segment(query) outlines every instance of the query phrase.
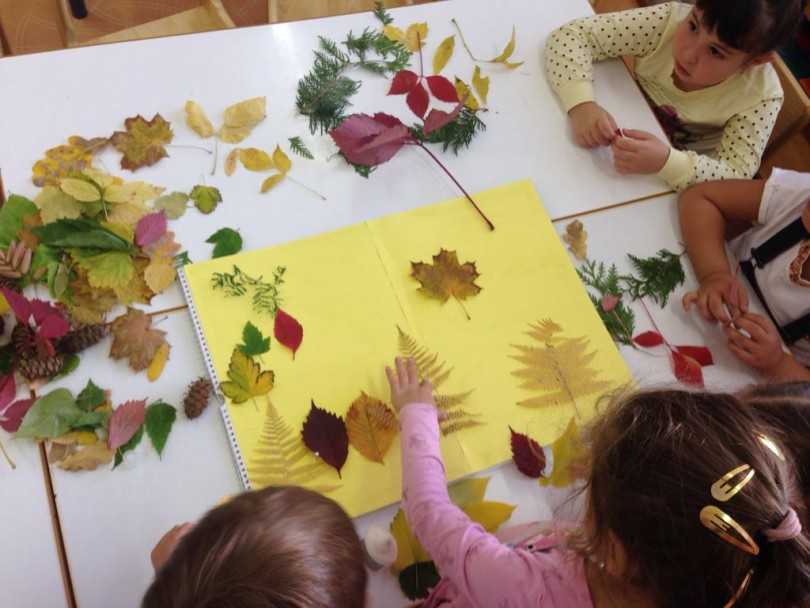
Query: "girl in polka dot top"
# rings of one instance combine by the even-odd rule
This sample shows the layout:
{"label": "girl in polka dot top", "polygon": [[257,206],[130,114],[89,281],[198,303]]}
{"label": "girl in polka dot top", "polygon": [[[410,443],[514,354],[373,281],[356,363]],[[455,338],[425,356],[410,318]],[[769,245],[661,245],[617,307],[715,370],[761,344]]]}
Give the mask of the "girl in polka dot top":
{"label": "girl in polka dot top", "polygon": [[[784,97],[777,74],[770,63],[774,49],[789,40],[799,19],[802,0],[697,0],[695,5],[673,2],[635,10],[598,15],[573,21],[553,32],[545,45],[546,74],[570,119],[576,143],[586,148],[612,145],[616,170],[622,174],[656,174],[678,191],[701,181],[754,177]],[[610,113],[595,102],[592,84],[592,62],[623,56],[633,56],[635,75],[672,143],[664,142],[651,133],[618,126]]]}

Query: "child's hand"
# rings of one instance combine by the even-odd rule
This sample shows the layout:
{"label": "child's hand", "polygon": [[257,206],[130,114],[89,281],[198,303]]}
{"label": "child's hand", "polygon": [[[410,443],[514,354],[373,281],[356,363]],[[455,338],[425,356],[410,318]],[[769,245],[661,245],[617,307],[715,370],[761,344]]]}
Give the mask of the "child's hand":
{"label": "child's hand", "polygon": [[724,324],[728,324],[748,312],[748,293],[737,277],[727,272],[719,272],[705,277],[697,291],[689,292],[684,296],[682,301],[685,311],[689,311],[692,305],[696,305],[701,315],[709,322],[719,321]]}
{"label": "child's hand", "polygon": [[614,154],[614,165],[617,172],[621,174],[650,174],[659,172],[667,162],[670,151],[670,145],[660,140],[653,134],[643,131],[628,129],[621,129],[621,136],[614,140],[612,146]]}
{"label": "child's hand", "polygon": [[[779,368],[787,356],[782,347],[782,343],[778,331],[769,319],[753,313],[747,313],[735,320],[736,327],[730,325],[725,327],[725,332],[729,341],[728,346],[732,353],[740,360],[748,365],[769,375]],[[747,332],[751,338],[744,335],[740,330]]]}
{"label": "child's hand", "polygon": [[151,560],[155,571],[159,570],[168,560],[179,542],[194,526],[190,523],[185,523],[174,527],[163,536],[151,552]]}
{"label": "child's hand", "polygon": [[573,107],[568,113],[572,127],[575,141],[580,147],[591,148],[610,145],[616,136],[618,128],[612,116],[600,106],[594,102],[586,102]]}
{"label": "child's hand", "polygon": [[432,384],[427,380],[420,381],[414,358],[403,359],[397,357],[395,361],[396,373],[389,367],[385,367],[391,391],[391,399],[394,409],[398,412],[407,405],[413,403],[423,403],[435,406]]}

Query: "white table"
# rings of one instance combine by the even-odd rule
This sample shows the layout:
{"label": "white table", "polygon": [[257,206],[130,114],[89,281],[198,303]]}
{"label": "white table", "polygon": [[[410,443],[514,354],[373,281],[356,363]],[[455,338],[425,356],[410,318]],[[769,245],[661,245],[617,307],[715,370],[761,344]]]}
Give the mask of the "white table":
{"label": "white table", "polygon": [[[123,175],[186,191],[203,180],[220,188],[226,202],[210,217],[192,211],[171,226],[193,259],[206,259],[211,253],[205,237],[224,225],[240,229],[247,249],[272,245],[458,195],[452,183],[419,150],[407,150],[364,181],[338,159],[326,161],[335,149],[328,138],[309,136],[305,120],[294,113],[295,85],[310,66],[317,34],[343,39],[347,31],[376,25],[369,14],[9,58],[0,61],[0,82],[13,84],[14,94],[0,97],[3,136],[0,142],[0,163],[7,189],[31,196],[30,167],[45,151],[75,133],[90,137],[120,129],[126,116],[160,113],[173,124],[176,144],[201,142],[184,124],[182,107],[188,98],[200,102],[216,124],[225,105],[256,95],[267,95],[269,116],[242,145],[269,149],[295,135],[303,136],[318,158],[312,162],[293,157],[293,176],[328,195],[324,203],[288,181],[266,196],[257,193],[262,177],[242,171],[229,179],[223,175],[221,161],[231,146],[220,146],[220,167],[215,177],[206,176],[211,160],[203,153],[174,149],[171,158],[133,174],[117,170],[117,154],[108,151],[100,159],[107,168]],[[394,11],[397,26],[424,19],[430,24],[426,64],[440,41],[453,32],[450,17],[458,18],[468,40],[482,56],[498,54],[515,23],[519,29],[516,57],[527,62],[515,72],[485,69],[492,77],[487,131],[459,156],[441,157],[470,192],[531,176],[552,217],[563,217],[653,195],[668,188],[653,177],[621,178],[613,174],[604,157],[577,148],[571,143],[563,115],[544,78],[540,54],[546,36],[556,25],[591,12],[586,0],[547,3],[524,0],[501,0],[495,12],[486,0],[453,0]],[[197,421],[178,420],[161,462],[146,441],[114,472],[65,473],[52,470],[62,529],[78,605],[84,608],[118,605],[136,605],[151,576],[147,553],[170,525],[192,519],[240,488],[218,412],[211,408]],[[173,347],[165,374],[153,385],[107,357],[107,342],[83,354],[80,369],[60,384],[78,391],[89,377],[112,391],[116,404],[130,398],[160,397],[179,407],[184,386],[204,369],[187,314],[180,311],[160,322]],[[670,197],[588,216],[593,257],[619,261],[626,251],[651,254],[660,246],[676,248]],[[622,125],[662,133],[636,87],[619,62],[597,66],[595,87],[600,100]],[[537,492],[537,486],[507,466],[497,469],[488,496],[520,504],[512,522],[548,518],[560,495]],[[356,111],[387,111],[412,121],[402,98],[385,97],[387,82],[363,75],[364,86],[354,100]],[[44,605],[24,593],[42,593],[42,567],[34,575],[0,569],[0,588],[20,587],[20,606]],[[393,578],[379,574],[372,578],[372,606],[405,606]],[[48,508],[43,496],[20,524],[3,537],[11,547],[30,542],[31,531],[44,528],[34,511]],[[633,371],[667,378],[668,362],[627,353]],[[469,80],[473,67],[459,43],[446,73]],[[388,524],[396,508],[391,507],[357,520],[361,533],[372,522]],[[172,289],[152,302],[155,311],[181,303],[180,290]],[[686,330],[689,322],[668,311],[660,319],[667,331]],[[624,234],[620,248],[614,242],[616,221],[639,227]],[[25,478],[35,486],[42,476],[34,467]],[[49,547],[40,542],[37,555],[45,562]],[[730,383],[740,382],[740,370],[730,368]]]}

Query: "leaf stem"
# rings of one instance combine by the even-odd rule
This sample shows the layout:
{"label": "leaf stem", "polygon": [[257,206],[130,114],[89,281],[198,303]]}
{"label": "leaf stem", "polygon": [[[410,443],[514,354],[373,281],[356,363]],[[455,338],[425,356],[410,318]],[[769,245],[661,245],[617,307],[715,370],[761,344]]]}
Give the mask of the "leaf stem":
{"label": "leaf stem", "polygon": [[419,49],[420,71],[420,80],[424,78],[423,63],[422,40],[417,30],[416,34],[417,38],[417,42]]}
{"label": "leaf stem", "polygon": [[218,162],[218,139],[214,139],[214,148],[213,161],[211,170],[210,175],[214,177]]}
{"label": "leaf stem", "polygon": [[16,469],[16,465],[12,459],[11,459],[6,450],[1,440],[0,443],[0,451],[9,465],[13,470]]}
{"label": "leaf stem", "polygon": [[453,24],[457,31],[461,40],[463,46],[470,57],[474,62],[478,62],[483,60],[477,59],[472,53],[468,45],[461,29],[455,18],[451,18],[451,23]]}
{"label": "leaf stem", "polygon": [[165,147],[170,148],[193,149],[205,152],[209,154],[209,155],[214,153],[213,150],[200,146],[188,144],[165,144]]}
{"label": "leaf stem", "polygon": [[645,302],[643,297],[640,297],[639,300],[646,314],[654,328],[663,339],[664,343],[671,352],[675,352],[675,350],[670,343],[669,343],[652,316]]}
{"label": "leaf stem", "polygon": [[303,183],[297,180],[288,174],[287,173],[286,178],[300,187],[303,188],[321,199],[321,200],[326,201],[327,199],[325,196]]}
{"label": "leaf stem", "polygon": [[448,176],[461,191],[483,219],[486,223],[490,230],[495,230],[495,226],[479,207],[471,196],[451,173],[443,163],[420,141],[410,145],[416,145],[425,151],[439,166]]}
{"label": "leaf stem", "polygon": [[463,303],[458,297],[454,296],[453,296],[455,300],[459,305],[464,313],[467,319],[467,320],[471,320],[471,317],[469,313]]}
{"label": "leaf stem", "polygon": [[625,337],[628,341],[630,346],[637,348],[633,340],[632,333],[614,308],[612,312],[613,315],[616,319],[623,331]]}

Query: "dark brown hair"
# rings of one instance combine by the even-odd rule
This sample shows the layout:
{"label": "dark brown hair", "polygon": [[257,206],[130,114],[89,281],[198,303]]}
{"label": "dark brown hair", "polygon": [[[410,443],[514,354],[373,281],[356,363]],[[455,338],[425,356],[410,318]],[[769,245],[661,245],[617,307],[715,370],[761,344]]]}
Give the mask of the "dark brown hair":
{"label": "dark brown hair", "polygon": [[696,4],[702,13],[702,22],[710,31],[714,31],[721,42],[735,49],[756,55],[773,51],[789,42],[797,29],[801,18],[802,0],[697,0]]}
{"label": "dark brown hair", "polygon": [[364,552],[351,520],[335,502],[311,491],[296,487],[273,487],[258,491],[245,493],[210,511],[180,542],[167,562],[157,573],[143,600],[142,608],[360,608],[364,607],[367,577],[364,565]]}
{"label": "dark brown hair", "polygon": [[[651,595],[659,608],[723,608],[751,569],[755,570],[747,591],[734,606],[741,608],[802,608],[810,605],[810,544],[804,500],[798,460],[809,456],[803,447],[793,450],[793,432],[804,432],[805,449],[810,443],[810,403],[796,403],[794,395],[760,396],[755,391],[739,397],[729,394],[663,390],[637,393],[613,398],[590,430],[591,471],[587,486],[590,529],[581,549],[593,556],[602,555],[609,533],[615,535],[626,551],[633,586]],[[701,523],[699,514],[706,505],[718,505],[745,529],[760,547],[759,556],[753,557],[720,538]],[[748,464],[756,471],[753,480],[728,502],[716,503],[710,492],[711,485],[740,464]],[[778,526],[792,507],[805,525],[805,532],[794,540],[769,544],[763,532]],[[772,438],[785,454],[784,462],[762,444],[756,433]]]}

